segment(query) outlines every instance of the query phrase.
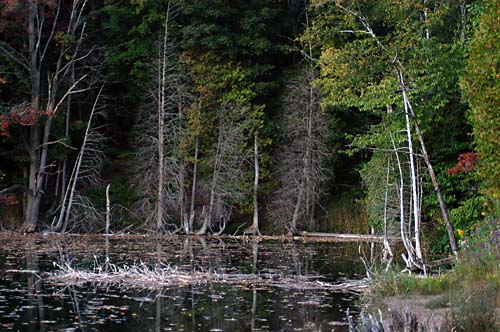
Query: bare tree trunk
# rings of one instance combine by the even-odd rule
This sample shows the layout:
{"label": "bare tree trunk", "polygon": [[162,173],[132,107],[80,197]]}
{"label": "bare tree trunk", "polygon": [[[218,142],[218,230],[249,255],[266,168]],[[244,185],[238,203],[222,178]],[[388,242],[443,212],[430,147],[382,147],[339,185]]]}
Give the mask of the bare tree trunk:
{"label": "bare tree trunk", "polygon": [[164,196],[164,174],[165,170],[164,163],[165,153],[164,155],[165,139],[164,135],[165,133],[165,119],[166,95],[167,83],[166,79],[167,73],[167,52],[168,30],[170,7],[170,1],[167,2],[167,11],[165,19],[165,29],[163,43],[163,50],[160,68],[161,79],[159,81],[160,86],[158,92],[159,93],[158,100],[158,158],[159,162],[158,171],[158,188],[157,207],[156,230],[157,232],[161,232],[163,226]]}
{"label": "bare tree trunk", "polygon": [[422,258],[420,238],[420,221],[419,223],[420,216],[418,199],[417,188],[417,180],[413,146],[411,129],[410,124],[410,119],[407,107],[407,104],[405,100],[405,115],[408,149],[409,165],[410,169],[411,189],[411,196],[412,210],[414,218],[414,233],[415,247],[416,259],[421,262]]}
{"label": "bare tree trunk", "polygon": [[164,192],[164,136],[163,132],[164,128],[164,120],[162,114],[161,105],[159,110],[158,137],[158,155],[159,161],[158,170],[158,188],[156,210],[157,208],[156,223],[156,231],[159,232],[161,231],[163,223],[163,214],[164,206],[163,202]]}
{"label": "bare tree trunk", "polygon": [[253,216],[252,229],[255,235],[261,235],[259,228],[258,205],[258,189],[260,172],[259,161],[259,155],[258,146],[257,133],[254,133],[254,174],[253,197],[253,210],[254,208]]}
{"label": "bare tree trunk", "polygon": [[[313,137],[314,107],[315,98],[314,97],[314,88],[311,86],[309,86],[309,99],[307,117],[307,131],[306,148],[304,170],[304,176],[306,187],[305,186],[306,196],[306,213],[308,221],[312,226],[314,219],[315,198],[314,181],[314,169],[313,165],[314,163],[313,148],[314,141]],[[313,69],[310,70],[314,73]]]}
{"label": "bare tree trunk", "polygon": [[198,171],[197,170],[198,165],[199,143],[199,139],[200,138],[196,137],[195,142],[195,152],[194,156],[193,175],[191,193],[190,206],[189,223],[189,227],[190,231],[192,231],[195,217],[195,205],[196,195],[197,175]]}
{"label": "bare tree trunk", "polygon": [[299,217],[300,209],[302,205],[303,193],[304,192],[303,188],[298,189],[300,190],[295,206],[294,212],[292,218],[291,227],[289,233],[291,235],[293,235],[297,233],[297,225]]}
{"label": "bare tree trunk", "polygon": [[111,184],[108,184],[106,187],[106,215],[105,234],[108,235],[109,233],[110,226],[111,220],[111,211],[110,200],[109,191]]}
{"label": "bare tree trunk", "polygon": [[[34,211],[35,210],[37,193],[36,191],[37,185],[36,181],[37,177],[39,157],[39,128],[38,123],[34,123],[29,130],[30,139],[28,148],[29,150],[29,177],[26,212],[23,226],[21,227],[21,231],[32,232],[36,229],[37,221]],[[30,68],[31,90],[31,103],[30,107],[35,110],[40,110],[40,69],[38,59],[36,40],[36,31],[35,22],[37,7],[35,2],[29,4],[28,15],[28,32],[30,56]]]}
{"label": "bare tree trunk", "polygon": [[407,107],[409,114],[413,119],[414,125],[421,148],[424,161],[425,162],[436,194],[439,202],[441,212],[447,231],[450,243],[450,246],[455,256],[458,258],[458,248],[452,224],[449,219],[445,202],[441,192],[440,187],[427,151],[421,130],[417,120],[416,115],[409,100],[402,72],[398,67],[396,67],[398,78],[402,91],[404,99],[405,107]]}
{"label": "bare tree trunk", "polygon": [[384,197],[384,213],[383,217],[384,229],[384,235],[383,246],[384,244],[383,257],[386,261],[387,260],[387,256],[393,257],[393,254],[388,241],[388,222],[387,218],[388,198],[389,183],[390,173],[390,161],[388,160],[387,166],[386,181],[386,185]]}
{"label": "bare tree trunk", "polygon": [[[181,226],[186,234],[188,234],[191,232],[187,215],[186,210],[186,199],[187,201],[185,184],[186,176],[186,166],[183,160],[181,165],[179,174],[180,180],[178,195],[178,203],[180,206],[180,214]],[[181,123],[182,117],[182,107],[179,102],[178,109],[178,123],[179,121],[178,130],[180,134],[182,127]]]}

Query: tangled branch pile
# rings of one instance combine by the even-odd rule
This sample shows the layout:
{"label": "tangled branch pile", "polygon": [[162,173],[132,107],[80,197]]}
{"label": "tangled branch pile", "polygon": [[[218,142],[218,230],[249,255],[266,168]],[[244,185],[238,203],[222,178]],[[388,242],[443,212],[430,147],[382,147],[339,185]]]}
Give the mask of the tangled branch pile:
{"label": "tangled branch pile", "polygon": [[278,273],[260,273],[256,274],[230,273],[211,271],[182,271],[177,268],[166,265],[156,265],[151,267],[143,263],[119,266],[110,263],[95,267],[92,271],[80,270],[67,264],[61,265],[54,263],[60,270],[46,274],[44,281],[59,285],[74,285],[78,286],[88,283],[94,283],[98,285],[115,285],[123,288],[142,289],[156,289],[175,286],[180,287],[190,285],[200,285],[212,283],[225,284],[255,285],[293,289],[324,289],[336,291],[361,291],[367,288],[366,280],[353,280],[335,284],[320,281],[318,276],[286,275]]}

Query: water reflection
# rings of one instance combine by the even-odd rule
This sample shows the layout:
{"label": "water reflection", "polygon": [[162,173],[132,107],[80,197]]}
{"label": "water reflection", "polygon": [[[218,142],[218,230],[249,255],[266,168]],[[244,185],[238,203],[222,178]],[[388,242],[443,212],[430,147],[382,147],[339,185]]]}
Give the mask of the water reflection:
{"label": "water reflection", "polygon": [[[356,295],[334,292],[324,289],[279,288],[253,282],[250,278],[239,283],[190,285],[171,287],[158,290],[124,289],[116,285],[94,283],[81,286],[56,286],[44,282],[45,273],[54,270],[53,262],[91,269],[97,264],[107,271],[116,265],[141,261],[147,264],[168,264],[193,274],[201,270],[216,273],[243,273],[257,276],[270,273],[287,276],[320,276],[324,282],[334,282],[346,277],[360,276],[364,275],[364,266],[358,258],[358,243],[311,243],[268,241],[261,242],[187,237],[151,239],[144,237],[119,238],[89,236],[61,237],[56,238],[39,236],[23,237],[0,234],[0,331],[7,331],[253,331],[333,331],[343,331],[337,326],[332,326],[330,322],[343,320],[347,308],[355,309]],[[372,253],[368,244],[365,250]],[[381,249],[376,246],[373,251]]]}

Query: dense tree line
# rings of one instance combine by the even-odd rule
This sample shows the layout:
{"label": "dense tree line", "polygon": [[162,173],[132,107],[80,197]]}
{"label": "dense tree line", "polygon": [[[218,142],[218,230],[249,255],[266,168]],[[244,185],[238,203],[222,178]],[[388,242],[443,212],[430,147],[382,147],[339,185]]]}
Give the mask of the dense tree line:
{"label": "dense tree line", "polygon": [[165,233],[286,233],[322,229],[329,204],[345,196],[364,201],[373,231],[402,235],[410,262],[418,265],[422,258],[421,237],[432,238],[435,250],[456,249],[456,236],[471,230],[499,197],[499,168],[498,45],[498,1],[426,0],[411,2],[396,0],[281,1],[277,0],[232,1],[151,0],[133,1],[47,0],[5,1],[0,2],[0,205],[3,227],[32,231],[36,229],[98,231],[104,227],[106,199],[113,205],[107,212],[115,231],[127,227]]}

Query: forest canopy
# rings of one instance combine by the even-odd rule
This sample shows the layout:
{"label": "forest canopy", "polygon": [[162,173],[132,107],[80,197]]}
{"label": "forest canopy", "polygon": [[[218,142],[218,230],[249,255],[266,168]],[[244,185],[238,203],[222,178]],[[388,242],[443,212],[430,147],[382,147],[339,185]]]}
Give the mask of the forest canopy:
{"label": "forest canopy", "polygon": [[417,263],[421,258],[420,238],[429,239],[434,251],[456,250],[456,241],[488,218],[500,218],[500,55],[498,46],[500,2],[496,0],[409,1],[397,0],[287,0],[224,1],[166,0],[97,1],[93,0],[8,0],[0,1],[0,227],[25,231],[100,232],[111,223],[111,229],[194,234],[293,234],[303,231],[402,233],[405,244]]}

